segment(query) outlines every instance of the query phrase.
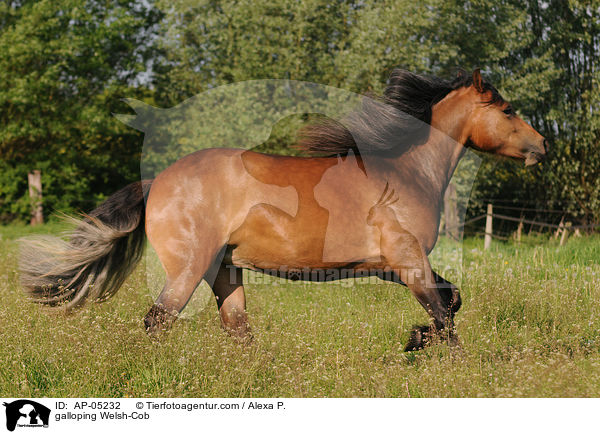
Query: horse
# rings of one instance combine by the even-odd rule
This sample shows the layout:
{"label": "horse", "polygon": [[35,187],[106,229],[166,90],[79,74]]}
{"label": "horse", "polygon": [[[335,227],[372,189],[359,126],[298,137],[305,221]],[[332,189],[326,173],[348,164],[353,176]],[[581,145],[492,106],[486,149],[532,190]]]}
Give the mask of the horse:
{"label": "horse", "polygon": [[[82,306],[86,300],[104,301],[114,295],[142,257],[146,236],[155,250],[166,273],[164,288],[143,320],[147,333],[154,337],[171,328],[200,282],[205,279],[212,288],[224,330],[241,339],[251,339],[242,275],[243,268],[263,272],[278,270],[280,276],[314,281],[315,272],[326,270],[337,279],[346,276],[341,270],[376,276],[406,286],[430,316],[429,324],[413,328],[405,351],[420,349],[437,337],[457,344],[453,320],[461,305],[460,290],[433,270],[427,257],[437,242],[444,193],[454,171],[467,148],[523,161],[528,166],[541,162],[547,154],[547,140],[523,120],[488,81],[483,79],[478,69],[471,74],[461,71],[452,81],[394,69],[382,97],[348,115],[346,126],[331,119],[311,124],[301,132],[298,145],[310,155],[302,157],[265,154],[249,150],[225,148],[204,149],[181,158],[151,180],[142,180],[123,188],[79,221],[67,240],[44,238],[27,241],[23,248],[20,265],[22,286],[31,298],[43,304],[70,311]],[[339,216],[332,226],[331,215]]]}

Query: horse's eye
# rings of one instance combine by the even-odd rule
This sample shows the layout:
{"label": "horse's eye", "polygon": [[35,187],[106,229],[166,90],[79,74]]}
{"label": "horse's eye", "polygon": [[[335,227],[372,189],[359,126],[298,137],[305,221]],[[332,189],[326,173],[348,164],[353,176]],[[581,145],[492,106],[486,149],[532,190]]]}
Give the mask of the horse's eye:
{"label": "horse's eye", "polygon": [[512,107],[510,106],[509,106],[503,110],[504,113],[508,115],[510,115],[514,114],[514,111]]}

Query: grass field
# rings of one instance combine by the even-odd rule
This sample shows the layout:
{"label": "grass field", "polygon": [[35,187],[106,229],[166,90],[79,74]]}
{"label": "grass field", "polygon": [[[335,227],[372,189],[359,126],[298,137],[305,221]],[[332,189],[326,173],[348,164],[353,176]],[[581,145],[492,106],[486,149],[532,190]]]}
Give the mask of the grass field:
{"label": "grass field", "polygon": [[[436,345],[417,353],[402,353],[411,325],[426,322],[426,314],[405,288],[387,284],[299,284],[278,280],[269,284],[253,283],[246,286],[249,313],[254,335],[253,344],[241,345],[221,331],[216,307],[206,289],[200,289],[188,311],[169,334],[156,343],[146,336],[141,322],[162,282],[151,257],[148,261],[151,272],[147,280],[144,265],[140,265],[115,298],[103,304],[92,304],[75,316],[66,317],[25,301],[18,283],[16,238],[32,231],[28,227],[0,227],[0,396],[59,397],[87,396],[104,397],[162,396],[169,397],[577,397],[600,396],[600,237],[570,239],[562,248],[552,241],[528,240],[522,245],[495,243],[490,251],[482,251],[483,240],[469,238],[464,245],[464,275],[461,286],[463,305],[457,317],[457,330],[463,348],[451,351],[446,345]],[[36,231],[57,231],[61,226],[51,225]]]}

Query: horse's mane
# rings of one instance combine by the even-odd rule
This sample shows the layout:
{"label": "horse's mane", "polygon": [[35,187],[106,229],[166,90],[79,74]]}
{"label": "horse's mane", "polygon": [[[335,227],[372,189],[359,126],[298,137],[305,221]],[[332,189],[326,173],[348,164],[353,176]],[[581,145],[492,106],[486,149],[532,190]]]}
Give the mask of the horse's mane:
{"label": "horse's mane", "polygon": [[[357,154],[405,151],[410,147],[424,142],[428,138],[433,106],[454,90],[472,85],[473,77],[461,69],[456,78],[451,81],[428,75],[419,75],[400,69],[394,69],[390,76],[387,86],[382,96],[368,96],[364,98],[360,109],[352,112],[339,122],[331,119],[324,119],[311,123],[299,132],[298,148],[310,154],[328,155],[347,154],[351,149]],[[483,81],[483,89],[490,92],[489,104],[495,104],[504,101],[499,93],[490,83]]]}

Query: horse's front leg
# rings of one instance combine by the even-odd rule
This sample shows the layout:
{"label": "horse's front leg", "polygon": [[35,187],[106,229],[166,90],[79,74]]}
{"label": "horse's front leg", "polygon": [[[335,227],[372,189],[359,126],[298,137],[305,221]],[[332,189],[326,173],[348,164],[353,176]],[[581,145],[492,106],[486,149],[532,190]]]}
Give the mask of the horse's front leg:
{"label": "horse's front leg", "polygon": [[459,346],[459,341],[455,332],[454,321],[454,316],[461,306],[462,302],[458,288],[453,284],[442,277],[432,270],[434,282],[444,307],[446,318],[443,328],[436,326],[434,330],[431,326],[417,326],[412,330],[410,338],[405,348],[405,351],[411,351],[421,349],[435,336],[443,340],[447,340],[450,345],[455,346]]}
{"label": "horse's front leg", "polygon": [[439,293],[442,298],[445,305],[449,308],[452,318],[460,308],[462,304],[460,293],[457,287],[452,283],[446,280],[434,271],[433,272],[434,277]]}
{"label": "horse's front leg", "polygon": [[[393,253],[388,251],[384,256],[397,278],[407,285],[411,292],[431,317],[431,323],[426,326],[418,326],[413,329],[404,351],[412,351],[421,349],[435,337],[445,340],[454,341],[453,307],[452,298],[446,301],[446,294],[452,294],[452,289],[440,291],[436,279],[437,275],[432,270],[427,256],[416,239],[411,234],[405,234],[396,238]],[[383,254],[385,249],[381,249]]]}

